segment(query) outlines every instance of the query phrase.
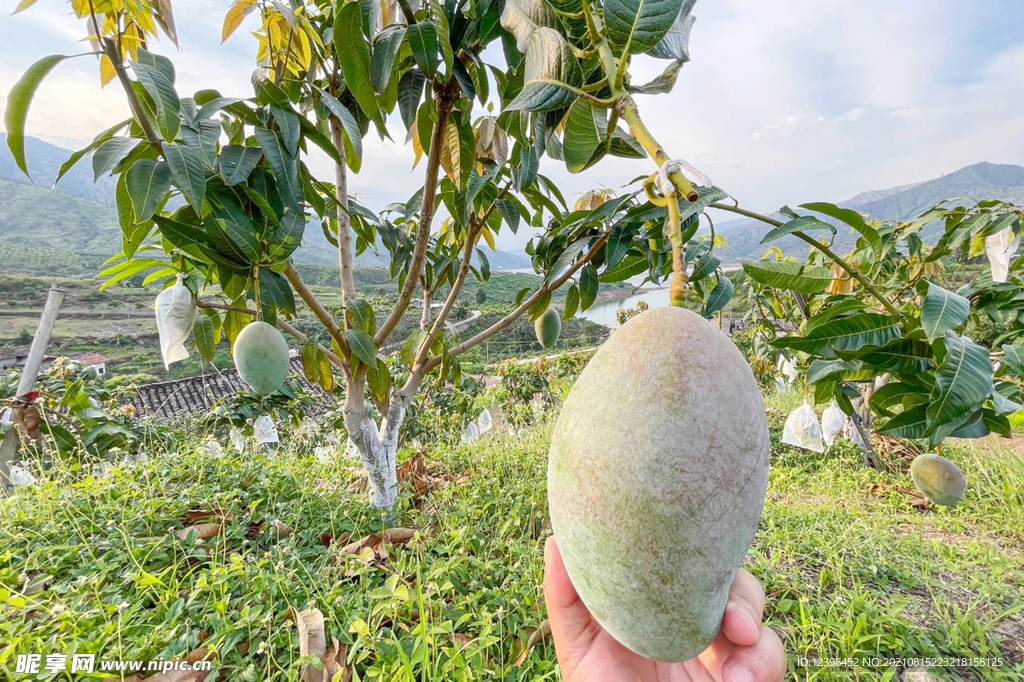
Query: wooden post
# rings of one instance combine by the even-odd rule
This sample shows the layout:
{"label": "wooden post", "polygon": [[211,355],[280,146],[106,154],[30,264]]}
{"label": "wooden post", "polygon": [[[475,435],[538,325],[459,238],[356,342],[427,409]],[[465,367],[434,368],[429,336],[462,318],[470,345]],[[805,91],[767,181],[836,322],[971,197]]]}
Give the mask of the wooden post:
{"label": "wooden post", "polygon": [[[53,285],[49,291],[47,300],[36,333],[34,337],[20,378],[15,397],[19,399],[32,391],[39,372],[58,312],[66,292],[63,288]],[[0,445],[0,492],[5,491],[10,482],[10,466],[16,455],[19,438],[17,427],[13,427],[4,437]]]}

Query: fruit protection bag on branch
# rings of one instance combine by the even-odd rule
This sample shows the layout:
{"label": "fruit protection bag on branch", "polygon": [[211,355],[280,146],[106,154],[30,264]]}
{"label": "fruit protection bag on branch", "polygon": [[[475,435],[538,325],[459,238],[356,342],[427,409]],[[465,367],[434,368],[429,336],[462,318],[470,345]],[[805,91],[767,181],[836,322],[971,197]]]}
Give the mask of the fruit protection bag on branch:
{"label": "fruit protection bag on branch", "polygon": [[1013,229],[1007,228],[995,234],[990,235],[985,238],[985,246],[986,254],[990,262],[991,273],[993,282],[1006,282],[1008,278],[1010,262],[1017,250],[1020,242],[1020,234],[1014,234]]}
{"label": "fruit protection bag on branch", "polygon": [[821,429],[816,415],[810,404],[805,401],[802,405],[794,410],[787,418],[784,427],[782,442],[786,444],[820,453],[824,452]]}
{"label": "fruit protection bag on branch", "polygon": [[176,283],[163,291],[156,298],[155,307],[161,354],[166,370],[173,363],[189,358],[189,353],[184,344],[192,330],[197,314],[197,308],[193,300],[191,292],[183,285],[184,275],[178,274]]}

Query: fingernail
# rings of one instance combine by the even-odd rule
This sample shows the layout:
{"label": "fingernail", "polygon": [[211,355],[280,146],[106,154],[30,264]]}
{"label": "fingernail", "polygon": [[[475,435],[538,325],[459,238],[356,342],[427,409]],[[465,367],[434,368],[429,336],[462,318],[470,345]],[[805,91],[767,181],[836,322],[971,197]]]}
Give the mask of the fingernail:
{"label": "fingernail", "polygon": [[735,664],[729,665],[727,664],[723,670],[723,682],[755,682],[755,678],[752,672],[741,664]]}
{"label": "fingernail", "polygon": [[741,614],[750,624],[755,630],[759,628],[759,624],[755,621],[749,612],[743,606],[736,602],[730,601],[727,605],[727,610],[731,609],[733,611]]}

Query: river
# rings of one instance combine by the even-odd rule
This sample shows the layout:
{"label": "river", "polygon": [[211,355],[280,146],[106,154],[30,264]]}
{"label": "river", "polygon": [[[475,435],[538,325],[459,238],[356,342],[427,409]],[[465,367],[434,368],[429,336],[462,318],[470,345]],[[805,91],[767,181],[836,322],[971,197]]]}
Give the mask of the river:
{"label": "river", "polygon": [[668,306],[669,296],[669,289],[665,287],[648,291],[623,298],[604,299],[596,301],[585,311],[577,312],[576,316],[584,318],[601,325],[613,327],[618,326],[616,314],[619,309],[636,307],[639,301],[644,301],[651,307]]}

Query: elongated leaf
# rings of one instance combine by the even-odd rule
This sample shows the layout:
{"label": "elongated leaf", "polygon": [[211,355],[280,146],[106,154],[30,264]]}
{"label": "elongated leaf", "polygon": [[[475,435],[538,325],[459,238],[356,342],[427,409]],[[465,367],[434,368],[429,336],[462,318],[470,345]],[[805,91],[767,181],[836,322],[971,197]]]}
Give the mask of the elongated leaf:
{"label": "elongated leaf", "polygon": [[208,118],[219,111],[243,100],[232,97],[216,97],[204,103],[199,109],[195,117],[197,122]]}
{"label": "elongated leaf", "polygon": [[271,235],[267,250],[267,254],[273,262],[285,262],[301,244],[305,226],[305,215],[288,208]]}
{"label": "elongated leaf", "polygon": [[931,282],[927,282],[923,302],[921,306],[921,323],[927,337],[930,341],[943,336],[947,332],[955,329],[967,321],[970,311],[970,301],[966,298],[945,289]]}
{"label": "elongated leaf", "polygon": [[564,133],[563,152],[567,169],[573,173],[582,171],[594,162],[594,154],[603,143],[607,132],[606,111],[596,108],[583,99],[578,99],[569,110]]}
{"label": "elongated leaf", "polygon": [[112,126],[95,137],[91,143],[85,147],[76,151],[61,165],[53,182],[53,187],[55,188],[64,175],[84,157],[92,152],[108,140],[115,134],[130,123],[134,119],[127,119]]}
{"label": "elongated leaf", "polygon": [[666,35],[678,16],[682,5],[682,0],[606,0],[604,17],[610,41],[617,54],[637,54],[647,52],[656,46]]}
{"label": "elongated leaf", "polygon": [[293,291],[287,280],[280,274],[268,268],[259,268],[259,283],[261,302],[265,307],[268,302],[294,315],[295,309],[295,303]]}
{"label": "elongated leaf", "polygon": [[212,194],[208,197],[211,208],[216,219],[215,224],[224,233],[234,246],[232,250],[239,256],[244,263],[256,262],[260,258],[261,248],[259,231],[231,193],[226,192],[219,194]]}
{"label": "elongated leaf", "polygon": [[230,145],[224,147],[219,158],[219,168],[221,177],[228,186],[234,186],[245,182],[262,157],[261,147],[251,146]]}
{"label": "elongated leaf", "polygon": [[290,108],[287,108],[271,105],[270,108],[272,115],[279,128],[279,132],[286,150],[291,155],[297,155],[300,132],[298,117]]}
{"label": "elongated leaf", "polygon": [[640,85],[626,85],[629,92],[641,94],[662,94],[670,92],[674,87],[678,78],[683,62],[679,61],[674,61],[667,66],[660,75],[648,82]]}
{"label": "elongated leaf", "polygon": [[288,153],[286,148],[279,135],[274,131],[264,128],[256,127],[254,134],[262,149],[264,155],[274,174],[282,199],[287,207],[298,212],[303,200],[303,191],[299,175],[299,163],[297,157]]}
{"label": "elongated leaf", "polygon": [[1024,345],[1017,345],[1005,344],[1001,347],[1004,353],[1003,362],[1018,378],[1024,379]]}
{"label": "elongated leaf", "polygon": [[426,80],[424,74],[417,69],[411,69],[402,76],[399,82],[398,97],[398,104],[404,127],[408,129],[413,125]]}
{"label": "elongated leaf", "polygon": [[354,355],[362,362],[368,366],[376,366],[377,358],[377,350],[372,338],[367,332],[361,329],[349,329],[345,331],[345,336]]}
{"label": "elongated leaf", "polygon": [[319,367],[319,384],[324,391],[330,392],[334,385],[334,381],[333,368],[330,360],[325,352],[321,349],[317,347],[317,360]]}
{"label": "elongated leaf", "polygon": [[378,358],[375,364],[368,366],[367,373],[367,382],[375,398],[379,401],[383,402],[386,398],[391,386],[391,376],[387,365],[383,359]]}
{"label": "elongated leaf", "polygon": [[934,441],[941,440],[943,427],[952,424],[961,425],[964,415],[973,413],[993,392],[993,373],[987,350],[966,338],[947,331],[945,335],[945,355],[935,373],[935,385],[932,390],[927,408],[928,427]]}
{"label": "elongated leaf", "polygon": [[132,203],[135,224],[146,221],[152,217],[158,203],[169,191],[171,180],[171,172],[167,162],[148,159],[144,159],[133,164],[126,174],[126,187]]}
{"label": "elongated leaf", "polygon": [[831,271],[822,267],[790,262],[782,262],[764,259],[759,261],[747,260],[741,260],[742,267],[748,276],[756,282],[774,288],[787,289],[806,294],[820,293],[826,290],[831,283],[833,278]]}
{"label": "elongated leaf", "polygon": [[895,317],[869,313],[862,313],[834,320],[815,329],[804,336],[788,336],[775,339],[774,345],[825,357],[836,357],[837,351],[853,351],[869,345],[874,346],[883,346],[900,335],[899,319]]}
{"label": "elongated leaf", "polygon": [[92,161],[94,180],[98,180],[103,175],[110,172],[118,163],[124,159],[141,143],[139,139],[127,137],[115,137],[104,141],[93,154]]}
{"label": "elongated leaf", "polygon": [[872,249],[876,257],[880,257],[882,248],[882,240],[877,230],[868,224],[862,215],[853,209],[839,207],[827,202],[813,202],[804,204],[800,207],[826,215],[847,224],[862,236]]}
{"label": "elongated leaf", "polygon": [[919,373],[927,371],[933,364],[932,350],[929,344],[920,340],[903,337],[899,337],[880,347],[872,345],[862,347],[854,351],[840,350],[835,353],[840,357],[851,360],[857,360],[874,369],[877,373],[888,372],[900,372]]}
{"label": "elongated leaf", "polygon": [[70,57],[66,55],[49,55],[32,64],[12,88],[7,99],[5,115],[5,128],[7,132],[7,143],[17,166],[24,174],[29,175],[25,156],[24,144],[27,115],[30,104],[40,83],[56,65]]}
{"label": "elongated leaf", "polygon": [[575,284],[569,287],[566,293],[566,297],[562,315],[562,319],[567,321],[574,317],[579,305],[579,289]]}
{"label": "elongated leaf", "polygon": [[301,350],[301,354],[303,373],[306,379],[311,383],[317,383],[320,378],[320,368],[317,355],[319,350],[317,340],[311,336],[303,346]]}
{"label": "elongated leaf", "polygon": [[647,54],[653,57],[663,59],[673,59],[680,65],[690,60],[689,51],[689,41],[692,28],[695,22],[695,18],[691,13],[697,0],[684,0],[672,25],[664,36]]}
{"label": "elongated leaf", "polygon": [[570,104],[577,98],[582,80],[582,72],[570,46],[558,31],[551,28],[543,27],[533,32],[529,39],[526,52],[524,71],[524,85],[518,96],[506,106],[506,110],[546,111]]}
{"label": "elongated leaf", "polygon": [[599,282],[609,283],[623,281],[648,270],[648,263],[646,255],[640,254],[625,257],[618,265],[602,272],[599,277]]}
{"label": "elongated leaf", "polygon": [[199,151],[205,167],[211,170],[215,170],[217,159],[217,142],[221,132],[220,122],[216,120],[201,120],[192,125],[185,125],[181,127],[181,135],[185,144]]}
{"label": "elongated leaf", "polygon": [[426,336],[426,331],[419,329],[414,329],[409,335],[403,343],[400,353],[400,359],[407,365],[411,365],[414,359],[420,344]]}
{"label": "elongated leaf", "polygon": [[708,253],[701,257],[694,266],[692,273],[689,280],[693,282],[699,281],[711,274],[716,270],[721,263],[720,259],[712,253]]}
{"label": "elongated leaf", "polygon": [[351,169],[355,172],[359,172],[363,152],[362,145],[362,133],[358,123],[353,115],[339,100],[323,89],[319,89],[324,103],[328,108],[341,122],[344,138],[346,154],[346,161]]}
{"label": "elongated leaf", "polygon": [[214,324],[212,319],[206,315],[200,315],[196,317],[193,328],[193,339],[196,347],[202,357],[208,360],[212,360],[216,350],[216,346],[214,340]]}
{"label": "elongated leaf", "polygon": [[709,318],[722,309],[728,304],[732,297],[734,292],[734,286],[731,280],[722,274],[719,278],[714,288],[707,294],[702,311],[703,316]]}
{"label": "elongated leaf", "polygon": [[560,23],[552,5],[545,0],[506,0],[500,19],[501,26],[515,37],[516,45],[520,52],[526,52],[529,39],[534,31],[542,27],[559,28]]}
{"label": "elongated leaf", "polygon": [[435,26],[427,20],[410,26],[407,31],[409,43],[415,61],[420,70],[429,79],[433,79],[441,62],[440,47]]}
{"label": "elongated leaf", "polygon": [[599,280],[596,270],[592,265],[588,264],[580,272],[579,288],[580,292],[580,309],[586,311],[594,301],[598,292],[599,284]]}
{"label": "elongated leaf", "polygon": [[928,430],[926,411],[926,406],[921,405],[904,411],[887,421],[878,432],[885,435],[913,439],[924,437]]}
{"label": "elongated leaf", "polygon": [[765,244],[775,240],[783,236],[796,232],[829,231],[835,235],[836,230],[835,227],[812,216],[801,216],[771,230],[762,238],[760,244]]}
{"label": "elongated leaf", "polygon": [[908,384],[897,382],[889,382],[874,392],[871,396],[869,403],[871,410],[881,416],[892,416],[891,408],[902,404],[905,408],[915,405],[923,405],[928,399],[928,389]]}
{"label": "elongated leaf", "polygon": [[180,143],[171,143],[163,142],[163,149],[164,156],[168,163],[175,183],[180,189],[197,214],[202,215],[202,207],[206,192],[206,180],[201,156],[197,150]]}
{"label": "elongated leaf", "polygon": [[151,53],[140,47],[137,52],[138,61],[131,66],[138,79],[154,102],[156,109],[156,123],[165,142],[173,142],[177,136],[180,125],[180,101],[174,86],[175,74],[172,62],[165,57]]}
{"label": "elongated leaf", "polygon": [[383,124],[376,94],[373,89],[370,78],[370,49],[362,30],[362,22],[359,3],[350,2],[342,4],[336,13],[333,40],[337,57],[347,85],[365,115],[382,129]]}
{"label": "elongated leaf", "polygon": [[371,82],[376,92],[383,93],[391,78],[393,66],[406,34],[406,27],[399,25],[393,25],[385,28],[378,34],[374,40],[370,66],[370,74]]}

